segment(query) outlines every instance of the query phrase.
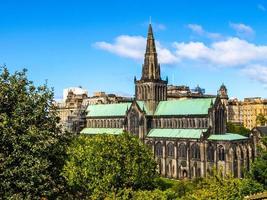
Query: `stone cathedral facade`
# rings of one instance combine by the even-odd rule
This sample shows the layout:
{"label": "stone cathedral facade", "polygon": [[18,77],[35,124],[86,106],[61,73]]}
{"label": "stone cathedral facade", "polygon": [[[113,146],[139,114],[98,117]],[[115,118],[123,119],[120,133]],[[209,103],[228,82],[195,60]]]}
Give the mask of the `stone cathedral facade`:
{"label": "stone cathedral facade", "polygon": [[142,75],[139,81],[134,77],[135,89],[135,97],[133,101],[124,103],[93,105],[89,105],[87,109],[86,126],[81,132],[83,134],[120,134],[124,131],[128,131],[138,137],[151,148],[158,164],[158,169],[161,175],[166,177],[180,179],[185,178],[204,177],[212,173],[213,169],[221,169],[223,174],[231,173],[236,177],[243,177],[243,171],[250,168],[250,162],[254,157],[254,147],[249,138],[233,133],[226,133],[226,126],[227,114],[225,103],[228,99],[226,86],[222,85],[219,89],[216,98],[204,97],[200,98],[172,99],[167,99],[167,88],[168,80],[162,80],[151,23],[148,30],[146,50],[144,58],[144,63],[142,67]]}

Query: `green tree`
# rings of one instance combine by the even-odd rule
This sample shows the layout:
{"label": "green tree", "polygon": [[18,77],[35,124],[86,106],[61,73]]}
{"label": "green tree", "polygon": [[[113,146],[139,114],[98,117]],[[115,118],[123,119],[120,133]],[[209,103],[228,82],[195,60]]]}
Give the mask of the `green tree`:
{"label": "green tree", "polygon": [[258,116],[257,114],[256,120],[257,124],[263,126],[267,123],[267,119],[261,112]]}
{"label": "green tree", "polygon": [[116,194],[113,192],[109,193],[105,198],[105,200],[173,200],[177,198],[177,196],[174,192],[169,189],[165,191],[162,191],[158,189],[152,190],[142,190],[134,191],[131,189],[122,189]]}
{"label": "green tree", "polygon": [[258,146],[258,154],[257,156],[252,164],[250,171],[250,176],[255,180],[264,185],[264,186],[267,190],[267,138],[266,136],[261,139],[261,145]]}
{"label": "green tree", "polygon": [[231,122],[227,122],[227,132],[232,133],[236,133],[244,136],[248,136],[251,131],[249,131],[251,130],[246,128],[242,125],[237,125]]}
{"label": "green tree", "polygon": [[230,175],[222,176],[222,172],[218,172],[213,176],[203,179],[197,183],[197,184],[193,190],[192,188],[191,193],[190,193],[185,196],[181,199],[188,200],[198,200],[215,199],[222,200],[226,199],[231,200],[240,200],[244,199],[244,196],[252,194],[259,192],[261,192],[264,190],[262,185],[251,179],[238,179],[234,178]]}
{"label": "green tree", "polygon": [[53,93],[46,85],[35,87],[32,82],[27,79],[26,70],[11,74],[6,67],[1,67],[0,82],[0,199],[28,199],[55,198],[64,193],[64,177],[60,176],[61,171],[64,165],[65,153],[65,147],[71,137],[66,133],[62,133],[57,125],[58,121],[57,113],[53,104]]}
{"label": "green tree", "polygon": [[67,151],[68,156],[68,160],[64,168],[64,175],[68,181],[69,185],[76,191],[78,191],[81,199],[83,195],[91,195],[96,198],[100,199],[105,197],[105,195],[111,192],[117,193],[120,189],[131,188],[134,190],[143,189],[152,189],[154,186],[154,179],[157,175],[156,170],[156,165],[151,150],[140,141],[139,139],[132,135],[127,133],[122,134],[117,136],[104,134],[104,135],[89,136],[83,135],[79,136],[72,144]]}

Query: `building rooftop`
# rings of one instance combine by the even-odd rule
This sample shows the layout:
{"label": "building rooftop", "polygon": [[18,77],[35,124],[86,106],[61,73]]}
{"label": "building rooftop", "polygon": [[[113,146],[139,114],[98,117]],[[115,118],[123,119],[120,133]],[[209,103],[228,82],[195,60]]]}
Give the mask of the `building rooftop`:
{"label": "building rooftop", "polygon": [[195,99],[182,99],[165,101],[161,101],[157,107],[155,114],[156,116],[165,115],[203,115],[208,114],[208,111],[211,106],[214,102],[216,98],[199,98]]}
{"label": "building rooftop", "polygon": [[108,134],[117,135],[123,133],[123,129],[119,128],[84,128],[81,132],[81,134],[95,135],[98,134]]}
{"label": "building rooftop", "polygon": [[209,140],[225,141],[241,140],[245,140],[249,138],[246,137],[238,134],[232,133],[227,133],[223,134],[218,134],[210,135],[208,139]]}
{"label": "building rooftop", "polygon": [[206,129],[151,129],[148,134],[148,137],[159,138],[177,138],[196,139],[200,139],[200,138],[204,131],[205,132],[208,130]]}
{"label": "building rooftop", "polygon": [[87,117],[100,117],[117,116],[125,116],[125,114],[127,110],[131,105],[131,103],[116,103],[112,104],[105,104],[89,105],[87,108]]}

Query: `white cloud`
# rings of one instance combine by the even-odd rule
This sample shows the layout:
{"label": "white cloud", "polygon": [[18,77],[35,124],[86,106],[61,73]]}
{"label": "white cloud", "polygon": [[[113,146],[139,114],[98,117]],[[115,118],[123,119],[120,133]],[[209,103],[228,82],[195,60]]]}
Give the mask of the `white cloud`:
{"label": "white cloud", "polygon": [[188,24],[187,27],[193,32],[201,36],[202,36],[212,39],[218,39],[222,38],[222,35],[218,33],[209,32],[205,30],[204,29],[201,25],[197,24]]}
{"label": "white cloud", "polygon": [[217,42],[213,42],[210,46],[206,46],[204,43],[200,42],[178,43],[174,43],[176,50],[176,55],[181,59],[188,59],[198,61],[205,61],[216,66],[235,66],[247,64],[253,61],[267,61],[267,46],[258,46],[254,44],[238,38],[229,38],[225,40]]}
{"label": "white cloud", "polygon": [[[235,37],[231,37],[217,41],[213,41],[209,44],[201,42],[173,42],[172,48],[165,48],[158,40],[156,43],[159,60],[160,64],[174,64],[180,62],[192,61],[196,63],[206,64],[214,68],[235,67],[240,70],[250,78],[259,82],[267,86],[267,45],[257,45],[246,40]],[[141,36],[136,36],[123,35],[116,37],[113,43],[106,42],[104,41],[93,44],[98,48],[120,56],[142,61],[144,57],[146,42],[146,38]]]}
{"label": "white cloud", "polygon": [[[267,45],[257,45],[236,37],[232,37],[221,41],[217,41],[213,42],[209,45],[207,45],[202,42],[190,42],[186,43],[182,42],[181,43],[175,42],[173,44],[174,50],[169,49],[162,46],[157,40],[156,43],[157,49],[160,63],[165,64],[171,64],[176,63],[179,61],[188,60],[192,60],[198,62],[203,61],[216,67],[230,67],[234,66],[247,65],[253,62],[267,62]],[[126,57],[138,60],[143,60],[144,55],[145,51],[146,42],[146,38],[139,36],[134,36],[123,35],[116,37],[114,43],[103,42],[99,42],[95,43],[96,47],[110,52],[123,57]]]}
{"label": "white cloud", "polygon": [[195,24],[189,24],[186,26],[194,32],[200,35],[204,34],[205,32],[201,25]]}
{"label": "white cloud", "polygon": [[113,44],[106,42],[96,42],[95,45],[96,47],[110,52],[120,56],[125,57],[136,59],[138,60],[143,58],[144,50],[146,42],[146,40],[144,37],[140,36],[135,36],[121,35],[116,38],[114,43]]}
{"label": "white cloud", "polygon": [[250,65],[243,69],[242,72],[247,75],[247,76],[253,80],[255,80],[263,84],[264,84],[265,88],[267,85],[267,66],[259,64],[253,64],[255,65]]}
{"label": "white cloud", "polygon": [[229,24],[231,28],[235,30],[237,35],[241,37],[250,37],[254,35],[254,31],[250,26],[240,23],[233,23],[229,22],[231,23]]}
{"label": "white cloud", "polygon": [[157,23],[153,23],[153,28],[156,30],[166,30],[166,26],[163,24]]}
{"label": "white cloud", "polygon": [[257,6],[259,10],[264,11],[266,11],[265,5],[264,7],[262,4],[258,4]]}
{"label": "white cloud", "polygon": [[[145,38],[141,36],[134,36],[122,35],[115,38],[115,43],[101,42],[97,42],[94,44],[96,47],[110,52],[123,57],[126,57],[138,60],[142,60],[144,57],[146,42],[146,38]],[[178,61],[176,56],[168,49],[163,47],[158,41],[156,41],[157,51],[158,52],[159,62],[163,64],[169,64],[174,63]]]}

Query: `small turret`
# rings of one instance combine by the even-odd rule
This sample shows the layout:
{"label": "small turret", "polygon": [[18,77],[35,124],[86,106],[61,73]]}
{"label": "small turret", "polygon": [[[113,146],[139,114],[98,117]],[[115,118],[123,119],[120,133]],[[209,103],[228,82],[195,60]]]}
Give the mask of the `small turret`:
{"label": "small turret", "polygon": [[222,85],[221,84],[219,91],[218,89],[217,95],[221,100],[224,105],[227,106],[228,104],[228,99],[229,99],[226,86],[225,86],[223,82]]}
{"label": "small turret", "polygon": [[221,84],[219,91],[218,89],[217,95],[219,96],[223,99],[228,99],[228,95],[226,86],[225,86],[223,82],[222,85]]}

